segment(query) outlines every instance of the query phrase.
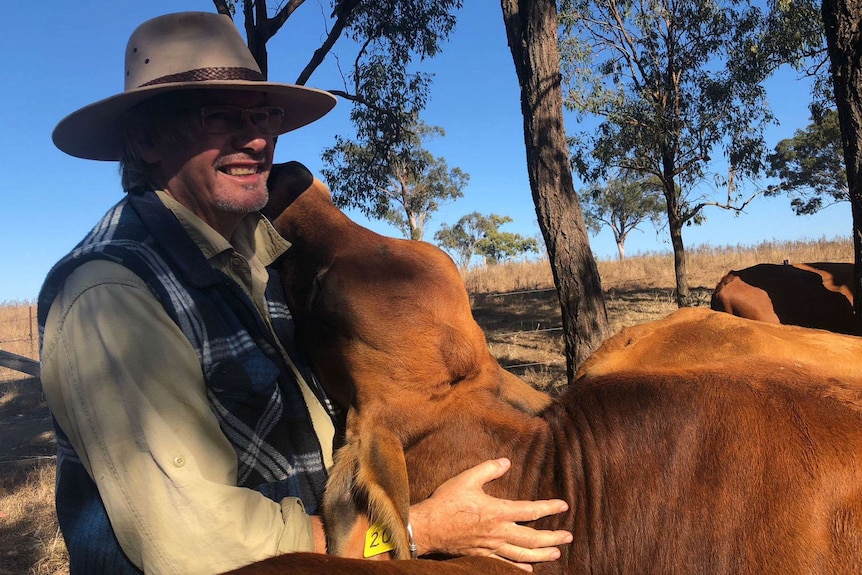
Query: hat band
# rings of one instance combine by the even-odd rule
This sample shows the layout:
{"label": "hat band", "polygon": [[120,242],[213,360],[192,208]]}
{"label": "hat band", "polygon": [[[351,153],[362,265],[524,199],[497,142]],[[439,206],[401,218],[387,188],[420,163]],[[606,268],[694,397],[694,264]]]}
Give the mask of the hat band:
{"label": "hat band", "polygon": [[200,68],[180,73],[163,76],[150,81],[143,84],[139,87],[169,83],[194,82],[198,82],[215,80],[224,81],[234,80],[255,81],[265,81],[263,74],[255,70],[241,67],[214,67],[210,68]]}

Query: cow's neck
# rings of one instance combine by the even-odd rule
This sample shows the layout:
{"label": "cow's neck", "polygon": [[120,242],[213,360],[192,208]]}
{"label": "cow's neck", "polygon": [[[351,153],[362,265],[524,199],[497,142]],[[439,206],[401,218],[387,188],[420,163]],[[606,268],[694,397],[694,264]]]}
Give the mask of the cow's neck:
{"label": "cow's neck", "polygon": [[485,491],[492,496],[514,500],[531,500],[557,498],[566,500],[570,507],[567,512],[551,516],[529,524],[542,529],[570,529],[573,524],[578,532],[575,544],[561,547],[562,559],[557,562],[536,566],[536,573],[563,572],[565,565],[587,552],[584,504],[585,500],[583,462],[580,440],[564,422],[568,416],[564,405],[555,404],[539,416],[531,416],[501,402],[494,404],[494,417],[488,418],[488,405],[477,404],[477,413],[472,415],[470,401],[462,400],[456,417],[449,411],[445,424],[405,448],[411,491],[411,501],[416,502],[428,497],[435,488],[447,479],[468,468],[489,459],[507,456],[512,462],[512,468],[501,478],[486,484]]}

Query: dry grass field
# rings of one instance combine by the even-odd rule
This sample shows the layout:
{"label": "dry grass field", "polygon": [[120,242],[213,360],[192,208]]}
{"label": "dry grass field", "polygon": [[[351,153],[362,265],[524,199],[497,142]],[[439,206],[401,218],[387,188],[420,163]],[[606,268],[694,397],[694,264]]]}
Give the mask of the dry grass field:
{"label": "dry grass field", "polygon": [[[53,513],[54,451],[46,406],[36,378],[22,378],[22,374],[0,367],[0,554],[0,575],[67,575],[65,550]],[[553,391],[560,386],[565,373],[559,309],[548,262],[507,264],[468,271],[465,277],[476,319],[485,330],[493,353],[501,363],[536,387]],[[613,330],[663,317],[676,309],[673,296],[674,276],[671,256],[666,253],[636,255],[623,261],[599,261],[599,265],[609,318]],[[824,240],[803,242],[768,242],[753,246],[691,249],[686,256],[690,285],[699,305],[708,305],[709,295],[720,277],[730,269],[739,269],[758,263],[852,261],[851,241]],[[0,349],[36,359],[35,307],[27,302],[0,303]]]}

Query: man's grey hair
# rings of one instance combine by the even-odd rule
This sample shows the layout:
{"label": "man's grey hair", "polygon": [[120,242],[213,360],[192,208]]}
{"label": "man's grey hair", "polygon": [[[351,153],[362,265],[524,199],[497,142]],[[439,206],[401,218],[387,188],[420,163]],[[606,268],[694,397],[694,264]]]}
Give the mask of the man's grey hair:
{"label": "man's grey hair", "polygon": [[128,123],[124,122],[122,143],[123,147],[119,165],[122,188],[127,193],[137,189],[143,189],[157,187],[151,176],[152,165],[148,163],[141,157],[139,144],[141,136],[137,130],[130,127]]}

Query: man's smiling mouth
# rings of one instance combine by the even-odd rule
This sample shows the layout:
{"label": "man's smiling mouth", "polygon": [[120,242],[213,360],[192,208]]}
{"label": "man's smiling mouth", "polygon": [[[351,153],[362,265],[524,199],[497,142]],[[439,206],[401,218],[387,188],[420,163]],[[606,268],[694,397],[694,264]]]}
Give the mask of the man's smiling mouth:
{"label": "man's smiling mouth", "polygon": [[258,173],[257,167],[252,167],[228,166],[220,168],[219,170],[228,175],[235,176],[245,176],[254,175]]}

